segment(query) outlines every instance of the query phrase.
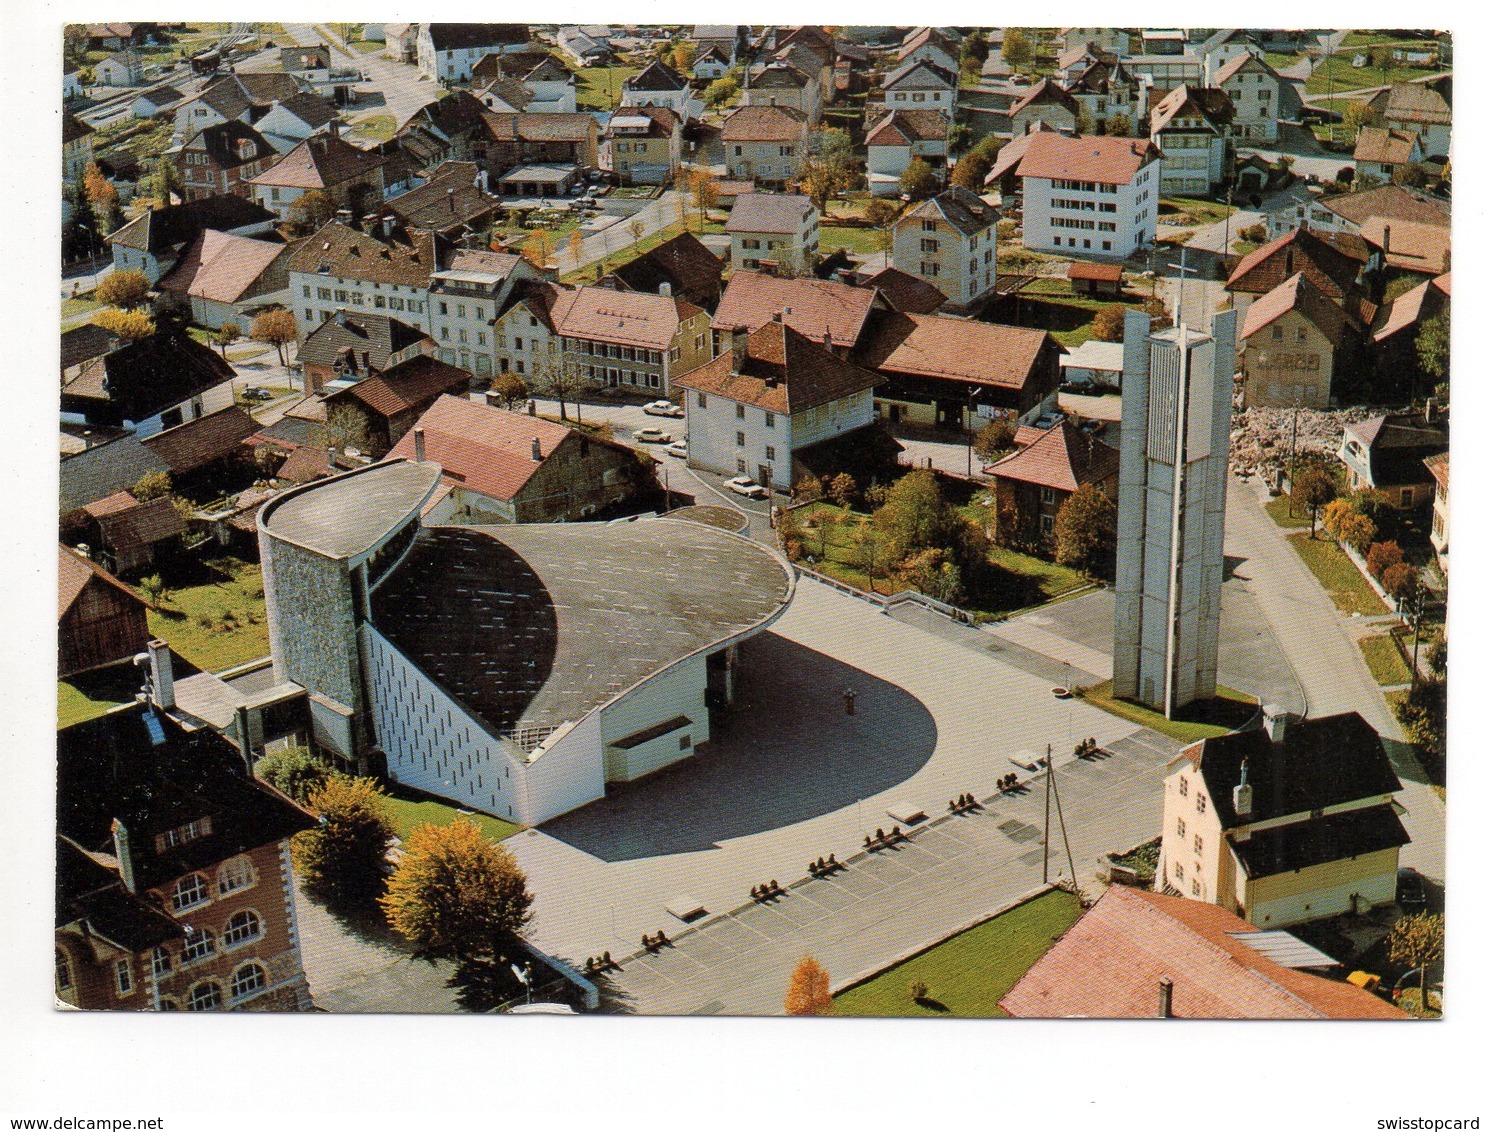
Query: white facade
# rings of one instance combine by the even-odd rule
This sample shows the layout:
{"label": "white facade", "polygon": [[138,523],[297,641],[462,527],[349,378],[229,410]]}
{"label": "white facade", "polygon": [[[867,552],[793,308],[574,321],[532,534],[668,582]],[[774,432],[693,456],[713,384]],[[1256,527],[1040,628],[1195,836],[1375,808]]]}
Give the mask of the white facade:
{"label": "white facade", "polygon": [[731,264],[738,269],[757,270],[763,261],[778,263],[793,272],[807,271],[816,264],[819,252],[819,211],[808,202],[803,212],[798,230],[792,233],[777,231],[753,231],[743,226],[736,226],[733,220],[727,227],[731,242]]}
{"label": "white facade", "polygon": [[315,128],[284,107],[282,103],[275,102],[270,109],[255,125],[255,129],[281,153],[286,153],[311,135],[330,132],[331,122]]}
{"label": "white facade", "polygon": [[1278,139],[1278,113],[1281,95],[1281,84],[1265,66],[1247,64],[1220,85],[1230,98],[1236,110],[1231,125],[1232,138],[1242,142],[1272,142]]}
{"label": "white facade", "polygon": [[470,81],[473,67],[485,55],[498,52],[511,53],[526,49],[526,44],[506,46],[482,45],[442,50],[436,50],[427,24],[421,23],[415,45],[417,65],[423,77],[446,84],[466,83]]}
{"label": "white facade", "polygon": [[997,281],[997,241],[995,224],[968,234],[942,217],[927,218],[922,215],[928,208],[923,205],[914,215],[902,218],[894,227],[891,263],[897,269],[922,279],[946,294],[950,307],[965,307],[993,288]]}
{"label": "white facade", "polygon": [[[1161,192],[1166,195],[1204,195],[1210,192],[1212,185],[1221,182],[1224,176],[1227,141],[1223,132],[1198,119],[1176,119],[1171,126],[1152,135],[1152,140],[1163,151]],[[1183,124],[1182,129],[1171,128]]]}
{"label": "white facade", "polygon": [[886,109],[937,109],[951,117],[955,106],[957,89],[939,84],[932,85],[908,82],[893,89],[885,89],[884,94]]}
{"label": "white facade", "polygon": [[792,415],[775,413],[712,393],[689,391],[685,400],[688,428],[688,465],[729,476],[746,475],[767,486],[788,487],[792,482],[792,451],[870,424],[874,418],[872,390],[868,390]]}
{"label": "white facade", "polygon": [[291,272],[288,304],[295,315],[298,336],[301,341],[320,324],[330,319],[338,309],[369,313],[384,313],[419,329],[429,331],[429,287],[406,284],[378,283],[315,273]]}
{"label": "white facade", "polygon": [[1117,184],[1023,176],[1023,243],[1030,250],[1063,252],[1073,250],[1124,258],[1151,243],[1155,237],[1160,189],[1159,162],[1151,160],[1140,168],[1127,183]]}

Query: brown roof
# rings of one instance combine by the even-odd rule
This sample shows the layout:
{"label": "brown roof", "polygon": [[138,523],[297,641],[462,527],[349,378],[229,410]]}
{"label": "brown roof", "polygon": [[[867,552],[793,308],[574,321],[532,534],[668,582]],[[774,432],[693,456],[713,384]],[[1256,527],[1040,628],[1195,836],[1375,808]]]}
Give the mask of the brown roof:
{"label": "brown roof", "polygon": [[364,365],[373,370],[383,370],[390,355],[401,352],[422,341],[431,341],[423,330],[381,313],[343,311],[315,327],[306,337],[297,354],[297,361],[304,365],[332,366],[340,358],[349,354],[356,369],[360,370]]}
{"label": "brown roof", "polygon": [[326,400],[348,399],[357,400],[382,417],[389,418],[425,404],[446,393],[467,391],[471,375],[467,372],[428,356],[421,355],[398,364],[377,375],[363,379],[345,389],[329,395]]}
{"label": "brown roof", "polygon": [[1361,264],[1318,234],[1305,227],[1300,227],[1254,250],[1240,260],[1226,281],[1228,291],[1258,295],[1268,293],[1292,275],[1301,271],[1307,275],[1312,283],[1330,298],[1337,299],[1354,291]]}
{"label": "brown roof", "polygon": [[1259,930],[1221,907],[1115,885],[1000,999],[1000,1007],[1015,1017],[1149,1018],[1158,1016],[1160,979],[1172,981],[1172,1015],[1179,1018],[1246,1019],[1402,1019],[1408,1015],[1367,991],[1273,962],[1243,940]]}
{"label": "brown roof", "polygon": [[1433,223],[1420,223],[1372,216],[1362,224],[1360,234],[1367,242],[1382,249],[1388,266],[1429,275],[1439,275],[1449,271],[1451,259],[1451,235],[1449,227]]}
{"label": "brown roof", "polygon": [[648,348],[661,351],[669,348],[682,320],[703,312],[687,300],[677,296],[668,297],[640,292],[627,292],[591,286],[582,286],[569,290],[561,290],[552,311],[552,323],[560,335]]}
{"label": "brown roof", "polygon": [[1218,129],[1223,129],[1235,115],[1235,107],[1226,91],[1213,87],[1199,87],[1183,84],[1162,97],[1152,107],[1150,114],[1150,132],[1157,132],[1167,128],[1181,114],[1188,112],[1202,118]]}
{"label": "brown roof", "polygon": [[933,315],[893,314],[882,318],[854,353],[854,360],[867,368],[1022,390],[1035,377],[1040,351],[1053,341],[1046,331]]}
{"label": "brown roof", "polygon": [[[232,304],[250,295],[276,261],[290,254],[291,245],[208,230],[201,233],[171,271],[157,283],[157,289]],[[282,267],[279,282],[285,280]],[[273,290],[272,286],[260,290]]]}
{"label": "brown roof", "polygon": [[1452,119],[1451,108],[1442,95],[1423,82],[1394,83],[1388,90],[1379,93],[1371,99],[1370,104],[1387,122],[1409,122],[1419,124],[1449,124]]}
{"label": "brown roof", "polygon": [[830,333],[835,344],[851,347],[858,342],[879,294],[872,289],[851,287],[840,283],[806,278],[786,279],[749,271],[735,271],[725,290],[712,323],[715,328],[728,330],[740,325],[753,330],[765,325],[779,312],[785,312],[785,324],[814,341],[822,341],[825,333]]}
{"label": "brown roof", "polygon": [[774,319],[747,335],[746,356],[738,370],[734,366],[733,351],[727,351],[687,373],[672,379],[674,384],[788,415],[826,404],[874,387],[886,380],[838,357],[826,348]]}
{"label": "brown roof", "polygon": [[88,125],[68,111],[63,111],[62,122],[62,140],[64,145],[88,136],[96,132],[93,127]]}
{"label": "brown roof", "polygon": [[967,236],[993,226],[999,219],[999,211],[970,190],[960,185],[953,185],[933,197],[921,202],[902,215],[896,226],[914,219],[944,219]]}
{"label": "brown roof", "polygon": [[334,275],[374,282],[401,284],[419,287],[427,286],[431,272],[436,269],[434,237],[427,233],[417,233],[411,244],[388,244],[333,220],[329,222],[299,246],[289,259],[288,268],[291,272]]}
{"label": "brown roof", "polygon": [[1011,106],[1009,112],[1011,116],[1033,105],[1055,105],[1063,107],[1075,115],[1079,114],[1080,108],[1075,99],[1064,89],[1047,77],[1036,84],[1022,97]]}
{"label": "brown roof", "polygon": [[250,184],[307,189],[322,189],[336,186],[369,173],[383,164],[383,158],[378,153],[359,149],[336,135],[316,134],[304,140],[276,164],[251,180]]}
{"label": "brown roof", "polygon": [[188,473],[227,455],[258,431],[258,423],[241,408],[230,406],[166,430],[144,440],[143,444],[168,465],[173,476]]}
{"label": "brown roof", "polygon": [[1070,263],[1067,272],[1068,280],[1087,280],[1113,282],[1122,282],[1122,268],[1121,264],[1100,263],[1076,260]]}
{"label": "brown roof", "polygon": [[726,232],[752,232],[796,234],[800,232],[808,215],[816,210],[810,199],[803,195],[754,193],[740,198],[733,208],[726,226]]}
{"label": "brown roof", "polygon": [[1389,128],[1366,126],[1359,130],[1352,157],[1355,161],[1390,165],[1407,164],[1413,160],[1413,153],[1418,144],[1418,137],[1416,133]]}
{"label": "brown roof", "polygon": [[1422,322],[1434,317],[1449,306],[1449,276],[1445,275],[1425,281],[1400,296],[1381,310],[1377,325],[1373,328],[1372,339],[1379,343],[1404,329],[1417,326]]}
{"label": "brown roof", "polygon": [[950,131],[948,117],[938,110],[914,110],[894,109],[870,128],[865,138],[866,146],[907,146],[916,141],[946,140]]}
{"label": "brown roof", "polygon": [[1082,180],[1115,184],[1128,184],[1141,167],[1160,158],[1160,150],[1150,140],[1097,136],[1073,137],[1047,130],[1038,130],[1019,138],[1002,148],[986,183],[995,182],[1011,171],[1026,177]]}
{"label": "brown roof", "polygon": [[482,192],[476,181],[478,170],[476,163],[444,162],[426,183],[390,199],[386,204],[386,209],[409,227],[441,232],[487,217],[497,205],[496,201]]}
{"label": "brown roof", "polygon": [[500,78],[534,81],[558,81],[573,73],[570,67],[548,52],[521,51],[505,53],[495,52],[483,56],[472,67],[473,84],[478,85]]}
{"label": "brown roof", "polygon": [[91,517],[97,519],[137,507],[140,501],[128,490],[121,490],[86,505],[80,509]]}
{"label": "brown roof", "polygon": [[170,496],[161,496],[125,509],[111,512],[98,519],[100,538],[105,548],[114,551],[135,549],[152,545],[163,540],[185,532],[186,525]]}
{"label": "brown roof", "polygon": [[1083,485],[1102,482],[1117,474],[1118,452],[1089,433],[1078,429],[1067,421],[1063,421],[1026,445],[993,465],[992,474],[997,478],[1013,480],[1072,493]]}
{"label": "brown roof", "polygon": [[663,282],[670,283],[674,293],[700,305],[715,306],[720,294],[723,262],[690,232],[684,232],[610,272],[611,276],[628,289],[656,293]]}
{"label": "brown roof", "polygon": [[1449,488],[1449,453],[1445,451],[1423,459],[1423,463],[1443,490],[1447,492]]}
{"label": "brown roof", "polygon": [[[441,396],[419,419],[414,428],[423,429],[426,458],[439,464],[448,478],[477,493],[499,500],[513,500],[542,464],[532,459],[532,441],[537,438],[544,459],[575,433],[566,426],[535,417],[473,402],[464,397]],[[389,454],[389,458],[414,459],[415,439],[412,429]]]}
{"label": "brown roof", "polygon": [[275,474],[275,478],[296,484],[303,484],[332,475],[343,469],[339,466],[334,468],[329,465],[326,449],[312,445],[304,445],[296,448],[283,462]]}
{"label": "brown roof", "polygon": [[489,94],[516,111],[524,111],[536,93],[519,79],[499,76],[486,84],[476,89],[476,96],[484,102]]}
{"label": "brown roof", "polygon": [[59,543],[58,550],[58,618],[62,618],[82,594],[90,582],[97,578],[114,587],[140,605],[146,604],[140,595],[102,567]]}
{"label": "brown roof", "polygon": [[722,129],[722,141],[728,143],[766,142],[794,140],[806,135],[807,119],[803,112],[791,107],[764,105],[751,105],[738,108],[725,120]]}
{"label": "brown roof", "polygon": [[1272,291],[1254,301],[1248,309],[1238,338],[1246,340],[1289,312],[1296,311],[1309,321],[1335,346],[1339,346],[1350,326],[1351,320],[1343,309],[1324,295],[1300,271]]}
{"label": "brown roof", "polygon": [[1373,217],[1389,222],[1404,221],[1448,227],[1451,221],[1448,204],[1398,185],[1384,185],[1358,192],[1338,194],[1321,198],[1320,203],[1357,226],[1363,226]]}
{"label": "brown roof", "polygon": [[596,136],[598,131],[594,116],[582,113],[500,113],[483,111],[487,132],[497,141],[564,142],[584,144]]}
{"label": "brown roof", "polygon": [[1219,87],[1231,78],[1246,69],[1255,71],[1260,70],[1276,79],[1280,78],[1275,70],[1263,58],[1248,51],[1243,51],[1230,59],[1217,70],[1212,79],[1215,86]]}
{"label": "brown roof", "polygon": [[878,289],[892,308],[897,311],[910,314],[930,314],[942,306],[947,300],[947,296],[936,287],[920,277],[909,274],[893,267],[886,267],[864,280],[864,287]]}

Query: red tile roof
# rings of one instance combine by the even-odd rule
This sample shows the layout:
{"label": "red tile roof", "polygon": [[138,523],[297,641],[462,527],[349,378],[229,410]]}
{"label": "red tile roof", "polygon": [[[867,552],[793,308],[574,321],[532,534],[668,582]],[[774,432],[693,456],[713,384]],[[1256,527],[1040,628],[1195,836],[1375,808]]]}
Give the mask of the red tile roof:
{"label": "red tile roof", "polygon": [[276,164],[250,181],[253,185],[315,189],[332,188],[373,171],[383,164],[384,158],[375,152],[359,149],[336,135],[318,134],[305,139]]}
{"label": "red tile roof", "polygon": [[936,315],[896,314],[882,318],[853,354],[854,360],[866,368],[960,381],[976,385],[993,385],[1021,391],[1035,376],[1041,350],[1053,341],[1045,330],[1021,328]]}
{"label": "red tile roof", "polygon": [[1122,268],[1121,264],[1099,263],[1079,260],[1071,262],[1067,271],[1067,278],[1073,280],[1086,280],[1116,282],[1120,283],[1122,278]]}
{"label": "red tile roof", "polygon": [[1252,251],[1240,260],[1227,279],[1226,288],[1231,291],[1258,295],[1267,294],[1296,272],[1304,272],[1313,284],[1332,299],[1338,299],[1356,290],[1355,280],[1361,266],[1354,257],[1337,247],[1322,235],[1301,226]]}
{"label": "red tile roof", "polygon": [[1389,266],[1428,275],[1438,275],[1449,271],[1451,259],[1451,233],[1449,227],[1433,223],[1423,223],[1373,216],[1362,222],[1360,234],[1367,242],[1381,249]]}
{"label": "red tile roof", "polygon": [[1449,490],[1449,453],[1445,451],[1426,458],[1422,461],[1444,492]]}
{"label": "red tile roof", "polygon": [[930,314],[946,303],[948,297],[937,288],[925,280],[892,267],[886,267],[864,280],[864,287],[878,289],[894,310],[910,314]]}
{"label": "red tile roof", "polygon": [[741,106],[724,121],[721,138],[726,143],[790,141],[806,136],[807,120],[805,113],[794,108],[768,105]]}
{"label": "red tile roof", "polygon": [[871,388],[886,380],[841,358],[781,322],[771,321],[748,335],[745,358],[737,370],[730,349],[696,369],[672,379],[674,384],[788,415],[833,402]]}
{"label": "red tile roof", "polygon": [[1324,295],[1300,271],[1272,291],[1254,301],[1248,309],[1238,338],[1245,340],[1259,332],[1287,313],[1297,311],[1321,332],[1335,346],[1339,346],[1353,321],[1341,307]]}
{"label": "red tile roof", "polygon": [[1352,157],[1354,161],[1391,165],[1406,164],[1411,162],[1419,141],[1417,133],[1388,128],[1366,126],[1359,129]]}
{"label": "red tile roof", "polygon": [[[414,428],[424,430],[426,459],[439,463],[446,477],[475,492],[495,499],[513,500],[542,464],[532,459],[532,445],[535,437],[545,458],[575,433],[572,429],[556,423],[447,395],[441,397],[420,417]],[[415,437],[412,429],[389,454],[389,458],[415,459]]]}
{"label": "red tile roof", "polygon": [[1010,171],[1024,177],[1082,180],[1115,184],[1127,184],[1147,164],[1160,158],[1159,148],[1149,140],[1098,136],[1073,137],[1047,130],[1039,130],[1023,136],[1003,147],[985,183],[995,183]]}
{"label": "red tile roof", "polygon": [[1403,330],[1417,325],[1436,316],[1448,306],[1450,276],[1446,274],[1437,278],[1425,281],[1400,296],[1381,310],[1377,326],[1373,330],[1372,337],[1375,342],[1380,342]]}
{"label": "red tile roof", "polygon": [[949,131],[949,122],[946,115],[936,110],[914,110],[895,109],[871,127],[865,138],[866,146],[907,146],[916,141],[946,141]]}
{"label": "red tile roof", "polygon": [[808,338],[821,342],[828,333],[836,345],[851,346],[857,343],[879,296],[874,289],[851,287],[845,284],[805,278],[786,279],[749,271],[735,271],[716,310],[712,325],[717,329],[731,329],[739,325],[754,330],[771,321],[777,313],[784,312],[785,324]]}
{"label": "red tile roof", "polygon": [[669,348],[681,322],[703,312],[685,299],[638,292],[625,292],[593,286],[581,286],[570,290],[559,290],[551,313],[553,326],[560,335],[664,351]]}
{"label": "red tile roof", "polygon": [[327,401],[356,400],[384,418],[390,418],[426,403],[442,394],[465,392],[469,385],[471,375],[465,371],[428,356],[421,355],[398,364],[375,376],[366,378],[327,397]]}
{"label": "red tile roof", "polygon": [[[158,289],[230,304],[234,303],[258,291],[276,290],[271,280],[262,287],[258,286],[276,261],[291,254],[291,245],[208,230],[201,233],[171,271],[157,283]],[[285,270],[282,266],[278,273],[280,286],[285,282]]]}
{"label": "red tile roof", "polygon": [[1172,1015],[1177,1018],[1244,1019],[1406,1019],[1407,1014],[1360,988],[1276,964],[1235,937],[1258,929],[1218,906],[1114,885],[1000,1000],[1000,1006],[1014,1017],[1158,1018],[1160,979],[1172,980]]}
{"label": "red tile roof", "polygon": [[1014,480],[1070,493],[1089,483],[1101,483],[1116,475],[1118,466],[1118,451],[1098,440],[1090,433],[1076,428],[1067,421],[1063,421],[994,465],[991,474],[1000,479]]}
{"label": "red tile roof", "polygon": [[186,474],[229,454],[260,429],[257,422],[241,408],[231,406],[184,423],[145,439],[142,443],[169,466],[173,475]]}

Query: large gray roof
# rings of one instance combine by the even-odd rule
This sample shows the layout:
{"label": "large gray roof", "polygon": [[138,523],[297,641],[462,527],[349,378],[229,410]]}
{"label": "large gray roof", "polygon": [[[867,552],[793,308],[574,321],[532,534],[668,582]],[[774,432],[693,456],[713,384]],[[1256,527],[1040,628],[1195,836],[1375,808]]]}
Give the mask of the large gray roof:
{"label": "large gray roof", "polygon": [[286,493],[264,505],[259,514],[259,526],[274,536],[334,559],[354,559],[367,552],[424,503],[440,479],[438,464],[396,460],[375,464]]}
{"label": "large gray roof", "polygon": [[498,733],[513,727],[552,727],[578,718],[688,655],[764,626],[784,609],[793,588],[789,567],[772,552],[741,537],[699,523],[652,518],[625,524],[572,524],[426,528],[403,565],[374,591],[373,624],[406,656]]}

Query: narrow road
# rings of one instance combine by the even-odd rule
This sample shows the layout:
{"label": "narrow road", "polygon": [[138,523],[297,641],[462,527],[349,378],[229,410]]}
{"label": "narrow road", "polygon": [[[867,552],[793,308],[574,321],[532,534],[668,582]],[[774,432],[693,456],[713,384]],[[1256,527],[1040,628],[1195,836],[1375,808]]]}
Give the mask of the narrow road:
{"label": "narrow road", "polygon": [[556,250],[553,258],[561,275],[580,270],[618,253],[671,225],[682,222],[686,215],[686,199],[684,194],[669,190],[627,219],[618,222],[610,228],[582,241],[576,255],[566,242]]}
{"label": "narrow road", "polygon": [[1322,586],[1260,505],[1265,497],[1260,487],[1233,480],[1228,488],[1225,554],[1243,559],[1238,569],[1304,688],[1310,717],[1316,718],[1356,710],[1386,740],[1404,787],[1397,797],[1407,810],[1401,819],[1414,841],[1402,851],[1402,862],[1439,881],[1444,877],[1444,805],[1422,774],[1385,699],[1351,633],[1351,620],[1340,613]]}

